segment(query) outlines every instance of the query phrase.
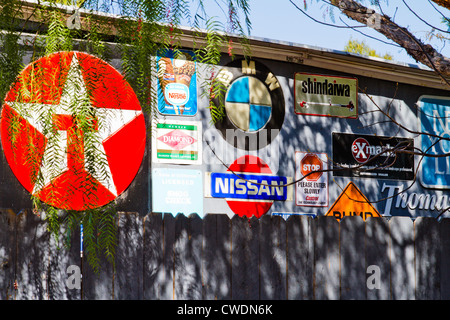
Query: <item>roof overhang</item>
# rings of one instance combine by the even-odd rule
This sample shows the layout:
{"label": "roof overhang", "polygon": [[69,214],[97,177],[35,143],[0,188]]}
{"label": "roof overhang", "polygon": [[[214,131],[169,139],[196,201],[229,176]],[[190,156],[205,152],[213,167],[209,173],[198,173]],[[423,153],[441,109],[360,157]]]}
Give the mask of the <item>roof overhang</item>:
{"label": "roof overhang", "polygon": [[[406,64],[395,62],[338,51],[306,46],[298,44],[255,38],[246,38],[247,48],[241,43],[242,38],[235,35],[228,35],[233,40],[233,53],[243,55],[249,47],[252,57],[280,61],[314,67],[366,77],[445,90],[450,90],[447,84],[431,69],[417,65]],[[195,41],[197,48],[205,44],[204,33],[187,28],[181,28],[181,34],[178,39],[181,46],[188,48],[192,47]],[[35,13],[37,8],[46,4],[44,2],[32,0],[23,1],[22,14],[22,20],[37,23],[41,22]],[[113,36],[118,33],[115,27],[116,21],[124,17],[97,12],[93,13],[110,23],[109,33]],[[77,8],[70,6],[58,5],[57,7],[69,18]],[[83,9],[79,9],[83,28],[84,18],[93,12]],[[227,52],[228,48],[224,45],[223,52]]]}

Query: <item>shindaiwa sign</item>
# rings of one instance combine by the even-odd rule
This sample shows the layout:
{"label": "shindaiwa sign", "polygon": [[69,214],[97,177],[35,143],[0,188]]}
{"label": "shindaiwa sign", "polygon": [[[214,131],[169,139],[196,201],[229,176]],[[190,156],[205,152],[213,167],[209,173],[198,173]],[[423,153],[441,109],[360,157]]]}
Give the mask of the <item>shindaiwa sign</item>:
{"label": "shindaiwa sign", "polygon": [[296,73],[294,86],[295,90],[295,114],[326,116],[348,118],[357,118],[358,114],[358,110],[357,105],[358,99],[357,89],[358,87],[356,78],[332,76],[304,73]]}

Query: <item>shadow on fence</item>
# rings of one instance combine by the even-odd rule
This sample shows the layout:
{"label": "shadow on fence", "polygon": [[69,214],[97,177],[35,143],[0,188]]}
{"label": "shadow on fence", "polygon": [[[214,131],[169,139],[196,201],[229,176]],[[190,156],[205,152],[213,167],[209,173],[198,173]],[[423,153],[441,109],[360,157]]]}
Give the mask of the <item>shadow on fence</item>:
{"label": "shadow on fence", "polygon": [[[100,273],[95,274],[80,253],[80,239],[77,233],[70,249],[61,249],[47,231],[45,221],[26,211],[16,214],[10,210],[0,210],[0,299],[87,299],[154,299],[169,300],[176,299],[193,300],[206,299],[270,300],[381,299],[450,299],[450,219],[419,218],[414,221],[407,217],[373,218],[364,221],[359,217],[346,217],[339,222],[333,217],[292,216],[285,220],[278,216],[263,216],[260,220],[211,214],[202,219],[198,216],[150,214],[142,217],[135,213],[118,213],[118,238],[115,270],[104,260]],[[69,266],[78,267],[82,275],[81,286],[71,289],[67,282],[74,273],[68,271]]]}

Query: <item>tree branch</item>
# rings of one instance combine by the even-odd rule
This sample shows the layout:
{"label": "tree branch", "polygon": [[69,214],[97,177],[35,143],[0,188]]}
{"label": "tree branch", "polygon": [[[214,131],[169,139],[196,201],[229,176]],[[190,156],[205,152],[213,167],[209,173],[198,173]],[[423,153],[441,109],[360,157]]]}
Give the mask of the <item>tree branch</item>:
{"label": "tree branch", "polygon": [[[373,10],[366,7],[352,0],[331,0],[329,3],[339,9],[349,18],[373,28],[377,31],[396,43],[405,49],[409,55],[417,61],[435,70],[441,77],[450,87],[450,84],[446,78],[450,76],[450,59],[442,55],[429,44],[425,44],[405,28],[401,27],[391,20],[388,16],[377,13]],[[448,1],[445,1],[449,6]]]}
{"label": "tree branch", "polygon": [[444,7],[445,8],[450,9],[450,1],[446,0],[432,0],[432,1],[440,6]]}

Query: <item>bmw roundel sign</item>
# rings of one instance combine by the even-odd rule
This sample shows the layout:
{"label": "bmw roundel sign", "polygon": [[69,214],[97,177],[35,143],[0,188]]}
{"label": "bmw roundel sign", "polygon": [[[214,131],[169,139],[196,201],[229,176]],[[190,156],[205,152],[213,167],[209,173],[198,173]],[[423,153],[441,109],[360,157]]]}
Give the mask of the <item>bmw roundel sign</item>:
{"label": "bmw roundel sign", "polygon": [[221,133],[225,140],[230,141],[226,138],[227,130],[236,130],[242,137],[257,138],[259,143],[257,147],[246,144],[242,145],[232,139],[232,143],[234,147],[248,150],[253,150],[257,148],[262,148],[269,144],[275,139],[283,124],[285,115],[285,104],[283,92],[280,84],[277,78],[265,65],[258,61],[242,59],[238,59],[228,64],[218,71],[213,81],[213,88],[211,95],[211,99],[215,106],[223,106],[226,114],[221,120],[215,122],[215,126]]}

